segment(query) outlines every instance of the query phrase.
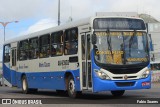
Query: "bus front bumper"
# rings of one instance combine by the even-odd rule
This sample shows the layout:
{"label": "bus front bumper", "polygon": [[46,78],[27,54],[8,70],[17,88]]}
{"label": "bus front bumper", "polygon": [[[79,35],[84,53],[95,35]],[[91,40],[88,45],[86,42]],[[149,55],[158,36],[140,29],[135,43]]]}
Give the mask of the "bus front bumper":
{"label": "bus front bumper", "polygon": [[151,75],[148,76],[148,77],[144,79],[130,80],[103,80],[97,77],[93,78],[93,83],[94,81],[93,87],[93,91],[96,92],[107,91],[122,90],[130,90],[145,89],[150,89],[151,87]]}

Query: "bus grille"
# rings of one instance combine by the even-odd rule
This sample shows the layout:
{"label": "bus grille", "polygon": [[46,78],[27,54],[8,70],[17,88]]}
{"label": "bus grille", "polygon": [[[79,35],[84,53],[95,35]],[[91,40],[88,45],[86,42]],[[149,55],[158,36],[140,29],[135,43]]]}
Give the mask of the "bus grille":
{"label": "bus grille", "polygon": [[108,71],[114,74],[133,74],[138,72],[143,68],[136,68],[128,69],[130,68],[123,69],[119,68],[121,69],[108,69],[106,70],[110,70]]}
{"label": "bus grille", "polygon": [[[136,76],[129,76],[126,78],[130,79],[134,79],[138,77]],[[123,79],[122,75],[121,77],[113,77],[113,79]]]}
{"label": "bus grille", "polygon": [[134,82],[115,82],[118,87],[121,87],[132,86],[136,83]]}

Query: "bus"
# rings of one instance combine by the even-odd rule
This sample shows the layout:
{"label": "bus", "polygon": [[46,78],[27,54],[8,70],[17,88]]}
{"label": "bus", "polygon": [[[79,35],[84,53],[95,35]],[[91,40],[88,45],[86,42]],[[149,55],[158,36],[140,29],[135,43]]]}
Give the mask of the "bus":
{"label": "bus", "polygon": [[9,40],[4,43],[3,56],[3,70],[4,78],[9,82],[15,87],[22,88],[22,92],[26,94],[31,92],[33,93],[38,91],[38,89],[48,89],[55,90],[58,92],[67,92],[71,98],[75,98],[82,94],[82,92],[92,92],[94,93],[106,91],[110,91],[113,96],[122,96],[126,90],[145,89],[151,88],[151,79],[149,49],[148,36],[145,23],[141,18],[131,17],[115,16],[117,17],[101,16],[97,16],[73,22],[43,30]]}

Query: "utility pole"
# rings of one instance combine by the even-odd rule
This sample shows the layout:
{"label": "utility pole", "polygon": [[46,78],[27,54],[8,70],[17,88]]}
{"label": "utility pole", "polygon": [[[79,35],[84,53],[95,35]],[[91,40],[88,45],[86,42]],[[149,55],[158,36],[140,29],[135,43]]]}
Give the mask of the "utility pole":
{"label": "utility pole", "polygon": [[58,2],[58,27],[60,24],[60,0]]}

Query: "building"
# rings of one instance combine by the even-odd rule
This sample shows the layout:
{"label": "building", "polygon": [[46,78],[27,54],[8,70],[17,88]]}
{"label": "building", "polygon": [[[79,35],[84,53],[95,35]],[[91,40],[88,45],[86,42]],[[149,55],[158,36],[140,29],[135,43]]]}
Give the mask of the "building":
{"label": "building", "polygon": [[150,56],[151,60],[151,68],[153,72],[152,75],[152,82],[159,82],[160,80],[160,22],[156,19],[149,15],[145,14],[141,14],[141,15],[138,16],[142,18],[143,18],[146,23],[147,23],[148,31],[148,32],[150,36],[151,41],[152,41],[151,43],[151,47],[150,52],[151,52]]}
{"label": "building", "polygon": [[158,20],[151,16],[146,14],[140,14],[139,17],[143,18],[146,23],[147,23],[148,27],[148,32],[151,38],[150,38],[152,42],[151,47],[151,61],[160,61],[160,42],[159,44],[160,38],[160,22]]}

